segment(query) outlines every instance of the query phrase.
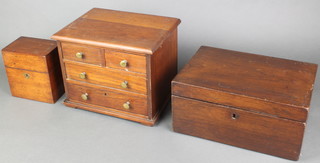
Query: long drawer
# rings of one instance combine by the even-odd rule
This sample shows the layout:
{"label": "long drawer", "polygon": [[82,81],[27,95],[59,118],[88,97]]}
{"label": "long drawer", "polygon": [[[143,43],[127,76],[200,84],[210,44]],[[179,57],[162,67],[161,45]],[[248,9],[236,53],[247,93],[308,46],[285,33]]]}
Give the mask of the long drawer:
{"label": "long drawer", "polygon": [[69,62],[65,61],[65,65],[66,69],[67,77],[69,79],[85,82],[118,89],[135,92],[143,94],[147,94],[146,84],[147,82],[146,75],[144,74],[137,73],[127,72],[120,70],[108,68],[100,67],[92,65],[77,63]]}
{"label": "long drawer", "polygon": [[118,91],[113,89],[103,88],[99,89],[95,88],[73,84],[69,82],[67,82],[67,87],[69,94],[69,100],[74,101],[96,105],[119,110],[138,114],[147,115],[147,97],[148,96],[139,94],[131,93],[123,91]]}

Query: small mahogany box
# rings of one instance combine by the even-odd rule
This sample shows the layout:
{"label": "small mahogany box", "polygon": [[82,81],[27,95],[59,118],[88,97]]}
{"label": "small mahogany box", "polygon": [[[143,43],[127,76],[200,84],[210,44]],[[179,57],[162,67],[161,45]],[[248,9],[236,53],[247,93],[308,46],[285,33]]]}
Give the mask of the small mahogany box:
{"label": "small mahogany box", "polygon": [[172,82],[172,95],[173,127],[174,131],[248,149],[293,160],[298,160],[300,153],[314,83],[317,69],[317,65],[308,63],[270,57],[208,47],[201,47],[196,54],[191,60],[181,71]]}
{"label": "small mahogany box", "polygon": [[20,37],[2,50],[3,58],[10,87],[12,96],[34,100],[49,103],[54,103],[64,94],[64,89],[60,66],[58,53],[56,43],[55,41],[34,38],[24,37]]}
{"label": "small mahogany box", "polygon": [[171,82],[177,73],[177,30],[180,20],[176,18],[150,15],[96,8],[95,7],[53,35],[52,38],[57,40],[66,93],[66,99],[64,103],[67,106],[87,110],[138,122],[151,126],[155,124],[160,114],[167,104],[171,96]]}

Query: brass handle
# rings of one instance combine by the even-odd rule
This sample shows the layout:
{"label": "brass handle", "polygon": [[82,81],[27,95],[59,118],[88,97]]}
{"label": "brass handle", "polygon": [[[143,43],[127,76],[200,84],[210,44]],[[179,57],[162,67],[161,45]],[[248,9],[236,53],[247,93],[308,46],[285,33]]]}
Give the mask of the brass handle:
{"label": "brass handle", "polygon": [[127,81],[124,81],[121,83],[121,87],[124,88],[128,88],[128,82]]}
{"label": "brass handle", "polygon": [[123,67],[127,67],[128,61],[127,60],[123,60],[120,62],[120,66]]}
{"label": "brass handle", "polygon": [[86,79],[86,74],[87,73],[83,72],[79,74],[79,77],[82,79]]}
{"label": "brass handle", "polygon": [[81,97],[83,100],[88,100],[88,94],[86,93],[84,94],[82,94]]}
{"label": "brass handle", "polygon": [[30,74],[26,73],[24,73],[23,76],[27,79],[29,79],[31,77]]}
{"label": "brass handle", "polygon": [[77,52],[75,55],[77,58],[82,59],[83,57],[83,53],[81,52]]}
{"label": "brass handle", "polygon": [[128,110],[129,108],[130,110],[130,102],[128,101],[123,104],[123,108]]}

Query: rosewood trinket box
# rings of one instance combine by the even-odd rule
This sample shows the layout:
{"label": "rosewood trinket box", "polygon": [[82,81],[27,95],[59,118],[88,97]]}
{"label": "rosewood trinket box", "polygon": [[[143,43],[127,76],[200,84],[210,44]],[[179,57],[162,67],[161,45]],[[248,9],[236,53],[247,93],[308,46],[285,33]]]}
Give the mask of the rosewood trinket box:
{"label": "rosewood trinket box", "polygon": [[67,106],[91,111],[109,115],[134,121],[151,126],[156,122],[161,112],[170,98],[171,92],[171,81],[177,73],[177,27],[180,23],[180,19],[165,17],[95,8],[80,17],[70,24],[53,35],[52,38],[57,40],[66,91],[66,99],[64,103]]}
{"label": "rosewood trinket box", "polygon": [[64,89],[60,65],[56,43],[55,41],[49,40],[26,37],[21,37],[16,40],[3,49],[2,48],[3,59],[11,91],[12,96],[24,98],[48,103],[54,103],[64,94]]}
{"label": "rosewood trinket box", "polygon": [[311,97],[317,69],[317,65],[309,63],[295,61],[253,54],[239,52],[203,46],[175,78],[172,82],[172,95],[173,127],[174,131],[248,149],[292,160],[298,160],[300,153],[307,118],[309,110]]}

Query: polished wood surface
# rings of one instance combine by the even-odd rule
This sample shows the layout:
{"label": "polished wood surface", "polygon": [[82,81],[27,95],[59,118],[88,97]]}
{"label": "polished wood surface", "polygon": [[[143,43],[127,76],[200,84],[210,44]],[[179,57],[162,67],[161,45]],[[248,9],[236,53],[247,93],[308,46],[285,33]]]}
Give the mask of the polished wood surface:
{"label": "polished wood surface", "polygon": [[[87,46],[83,45],[68,43],[62,43],[62,48],[64,55],[64,59],[69,60],[87,63],[91,64],[95,64],[100,66],[104,66],[105,65],[104,54],[104,50],[98,47]],[[82,54],[82,58],[78,58],[76,55],[76,53],[80,53]]]}
{"label": "polished wood surface", "polygon": [[[112,51],[106,51],[105,53],[106,63],[106,67],[114,68],[119,69],[126,71],[142,73],[146,73],[146,65],[147,61],[146,60],[146,56],[129,54],[128,53]],[[127,66],[125,67],[120,66],[120,62],[126,60],[127,62]]]}
{"label": "polished wood surface", "polygon": [[174,131],[252,150],[281,157],[292,160],[297,160],[299,156],[310,105],[311,97],[317,69],[317,65],[309,63],[295,61],[259,55],[239,52],[203,46],[198,51],[175,78],[172,82],[172,95],[173,127]]}
{"label": "polished wood surface", "polygon": [[[96,67],[89,65],[72,63],[66,62],[65,64],[67,76],[68,80],[69,79],[86,82],[119,89],[127,91],[138,92],[136,93],[146,94],[147,90],[146,85],[146,79],[144,74],[140,74],[128,72],[124,72],[120,70],[104,68],[100,67]],[[85,73],[87,78],[83,79],[82,80],[79,76],[80,73]],[[126,81],[128,86],[127,88],[122,88],[121,84]]]}
{"label": "polished wood surface", "polygon": [[[165,102],[170,98],[171,92],[171,83],[172,79],[176,76],[177,72],[177,63],[178,65],[177,58],[177,30],[174,30],[172,34],[167,39],[163,44],[162,46],[154,55],[150,56],[151,64],[150,63],[151,77],[151,92],[150,90],[152,101],[151,99],[152,105],[152,111],[150,116],[155,116],[156,113],[157,115],[157,110],[159,110],[163,107],[163,103],[167,103]],[[166,54],[170,54],[171,55],[166,55]]]}
{"label": "polished wood surface", "polygon": [[20,37],[2,50],[4,63],[5,65],[9,83],[12,96],[34,100],[44,102],[50,103],[54,103],[64,94],[64,89],[60,65],[59,60],[58,53],[55,41],[40,39],[25,37]]}
{"label": "polished wood surface", "polygon": [[[232,51],[208,47],[201,47],[197,53],[179,74],[173,83],[173,87],[176,87],[176,83],[182,83],[181,87],[188,87],[190,92],[177,88],[173,94],[181,94],[181,95],[203,100],[242,108],[263,113],[296,120],[304,122],[307,118],[307,114],[310,104],[311,96],[317,68],[315,64],[301,62],[252,54]],[[212,95],[207,93],[212,91]],[[220,98],[215,98],[217,94]]]}
{"label": "polished wood surface", "polygon": [[[52,94],[49,77],[50,76],[46,73],[42,73],[25,70],[11,68],[7,67],[6,70],[12,96],[29,99],[39,101],[45,102],[54,103],[54,98],[53,100]],[[29,74],[29,79],[25,78],[24,74]]]}
{"label": "polished wood surface", "polygon": [[[162,111],[166,106],[170,97],[170,87],[171,81],[177,72],[177,27],[180,22],[180,19],[148,15],[94,8],[52,36],[52,38],[57,40],[67,98],[64,103],[67,106],[91,111],[113,116],[141,123],[145,125],[152,126],[157,122]],[[81,59],[76,57],[77,52],[83,52],[85,57]],[[124,105],[127,100],[132,108],[128,110],[123,109],[129,105]],[[84,92],[90,92],[83,100],[81,96]],[[86,55],[91,58],[86,61]]]}
{"label": "polished wood surface", "polygon": [[180,21],[179,19],[166,17],[155,16],[116,11],[94,8],[52,36],[53,39],[57,40],[77,43],[98,46],[106,48],[125,50],[140,53],[149,54],[153,54],[162,44],[161,40],[165,39],[170,34],[172,30],[176,28]]}
{"label": "polished wood surface", "polygon": [[172,97],[173,103],[173,121],[174,131],[211,140],[252,150],[285,158],[295,160],[299,158],[301,148],[301,144],[305,127],[305,123],[279,118],[243,110],[226,106],[219,105],[181,97],[175,96]]}
{"label": "polished wood surface", "polygon": [[[69,96],[70,101],[74,101],[79,102],[102,106],[117,109],[123,111],[140,114],[145,115],[147,115],[147,103],[146,96],[144,95],[137,94],[124,92],[122,91],[118,91],[106,88],[102,89],[96,89],[79,85],[72,84],[68,84],[68,91],[70,92]],[[130,108],[128,109],[124,109],[123,104],[127,102],[131,103],[130,104]],[[87,100],[82,99],[80,95],[87,94],[88,98]]]}

